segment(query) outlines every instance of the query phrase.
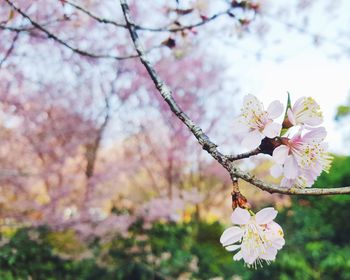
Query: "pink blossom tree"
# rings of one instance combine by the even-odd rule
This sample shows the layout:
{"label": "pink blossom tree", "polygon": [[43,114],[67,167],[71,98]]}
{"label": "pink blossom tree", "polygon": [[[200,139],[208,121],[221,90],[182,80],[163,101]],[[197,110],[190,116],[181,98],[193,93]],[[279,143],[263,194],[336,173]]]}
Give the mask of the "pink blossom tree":
{"label": "pink blossom tree", "polygon": [[[102,19],[96,14],[109,15],[109,6],[92,3],[85,7],[66,1],[49,4],[43,2],[31,3],[9,1],[3,4],[1,31],[10,40],[4,40],[1,47],[4,54],[0,76],[1,82],[1,103],[4,120],[2,167],[4,171],[2,194],[6,211],[1,214],[8,224],[18,223],[45,224],[57,230],[74,229],[83,237],[125,232],[130,224],[138,218],[152,221],[164,218],[172,220],[182,212],[187,202],[195,203],[207,201],[217,189],[201,183],[192,188],[195,175],[212,163],[203,158],[191,135],[169,111],[161,98],[157,95],[143,67],[134,59],[125,59],[136,55],[130,47],[126,25]],[[145,31],[157,33],[156,38],[149,41],[151,50],[152,41],[164,40],[156,68],[167,74],[173,88],[177,88],[179,103],[196,114],[195,118],[210,130],[216,127],[217,118],[212,118],[205,109],[213,95],[220,91],[219,74],[218,65],[209,59],[204,52],[190,54],[185,46],[188,37],[196,38],[192,26],[169,22],[163,29],[154,31],[141,27]],[[209,21],[200,11],[189,11],[165,7],[174,22],[193,13],[193,18],[201,25]],[[175,39],[184,45],[176,49],[176,55],[171,49],[170,41]],[[128,214],[116,215],[111,213],[115,207],[128,209]],[[67,39],[67,34],[75,27],[74,38]],[[118,33],[118,40],[108,35],[115,31]],[[88,35],[83,31],[88,27],[92,30]],[[193,69],[190,76],[183,69]],[[160,206],[170,211],[156,211]],[[142,8],[134,6],[135,14]],[[164,31],[173,35],[163,35]],[[11,46],[5,43],[12,40]]]}
{"label": "pink blossom tree", "polygon": [[[216,6],[200,1],[187,5],[174,1],[131,2],[121,1],[121,8],[112,1],[73,2],[64,0],[54,2],[40,1],[33,2],[5,0],[1,5],[0,20],[1,35],[5,40],[0,41],[0,98],[3,120],[1,159],[0,163],[3,170],[1,194],[6,207],[2,219],[23,223],[46,224],[58,229],[72,228],[85,237],[119,232],[124,233],[136,219],[141,218],[150,223],[160,219],[174,220],[187,201],[194,203],[210,198],[217,190],[228,186],[227,178],[231,178],[233,212],[232,221],[236,226],[223,233],[221,241],[230,251],[240,250],[234,257],[254,266],[264,260],[268,262],[273,261],[284,243],[282,228],[273,221],[277,214],[274,209],[266,208],[254,215],[238,184],[238,177],[267,192],[294,195],[316,195],[350,193],[349,187],[316,189],[309,188],[320,173],[328,170],[330,162],[322,128],[309,128],[320,125],[320,113],[317,103],[311,98],[305,98],[283,108],[282,102],[276,101],[266,108],[252,95],[246,96],[241,113],[234,123],[235,133],[244,138],[243,144],[253,150],[236,155],[225,154],[218,148],[220,143],[209,138],[217,128],[222,118],[210,115],[208,108],[219,103],[208,102],[220,89],[220,65],[210,60],[201,42],[205,41],[205,36],[197,29],[224,18],[210,33],[236,28],[239,34],[245,33],[263,8],[256,1],[224,1]],[[283,174],[281,186],[266,183],[239,168],[235,160],[247,158],[259,154],[272,155],[276,163],[273,173],[277,175]],[[224,183],[211,190],[209,185],[194,186],[193,174],[209,171],[213,171]],[[112,214],[114,208],[128,209],[124,214]],[[212,159],[204,158],[198,153],[202,147]],[[283,122],[274,121],[284,112]],[[138,186],[142,193],[126,187]],[[146,11],[157,11],[157,16]],[[198,192],[193,195],[193,186]]]}

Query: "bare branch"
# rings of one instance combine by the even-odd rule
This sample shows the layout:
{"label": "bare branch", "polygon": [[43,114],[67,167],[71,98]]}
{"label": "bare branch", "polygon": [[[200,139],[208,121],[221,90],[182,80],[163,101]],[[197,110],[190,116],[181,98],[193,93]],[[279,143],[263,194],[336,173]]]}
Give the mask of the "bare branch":
{"label": "bare branch", "polygon": [[[7,25],[4,23],[0,23],[0,29],[5,30],[7,30],[15,32],[30,32],[37,29],[37,28],[30,24],[29,26],[29,24],[17,26],[11,26]],[[40,23],[40,24],[42,27],[46,27],[52,24],[62,22],[67,20],[66,16],[62,18],[60,18],[53,20],[48,21],[44,23]]]}
{"label": "bare branch", "polygon": [[3,64],[8,58],[12,52],[15,46],[15,44],[19,36],[19,33],[21,32],[16,32],[16,33],[9,48],[6,52],[4,56],[0,61],[0,68],[1,68]]}
{"label": "bare branch", "polygon": [[248,182],[257,187],[272,194],[273,193],[277,193],[291,195],[313,195],[317,196],[324,195],[349,194],[350,194],[350,186],[345,187],[317,188],[308,188],[304,189],[296,188],[281,188],[280,186],[269,184],[261,180],[256,178],[252,175],[244,172],[235,167],[235,175],[240,178],[247,182]]}
{"label": "bare branch", "polygon": [[179,25],[178,27],[174,27],[173,24],[164,27],[156,28],[145,27],[139,26],[135,26],[137,30],[149,31],[158,32],[180,32],[186,30],[190,30],[197,27],[205,25],[205,24],[214,20],[224,15],[228,15],[232,14],[232,9],[230,8],[226,10],[213,15],[198,22],[193,24],[187,25]]}
{"label": "bare branch", "polygon": [[227,156],[230,161],[234,161],[242,159],[251,157],[252,156],[257,155],[261,153],[262,153],[260,148],[259,147],[251,151],[244,153],[236,155],[231,155]]}
{"label": "bare branch", "polygon": [[14,32],[20,32],[24,31],[29,32],[35,29],[33,26],[27,27],[29,26],[23,26],[17,27],[4,25],[0,24],[0,29],[2,30],[6,30]]}
{"label": "bare branch", "polygon": [[[204,25],[209,22],[214,20],[224,15],[232,15],[232,7],[224,11],[215,14],[209,17],[204,18],[196,23],[188,25],[181,25],[175,26],[172,24],[162,27],[157,28],[151,27],[147,27],[135,24],[134,26],[136,30],[144,31],[157,32],[169,32],[174,33],[192,29]],[[117,27],[126,28],[127,30],[127,25],[119,23],[115,21],[97,16],[91,12],[84,8],[68,0],[64,0],[64,4],[65,3],[75,8],[100,23],[113,25]]]}
{"label": "bare branch", "polygon": [[126,20],[127,24],[129,30],[137,52],[140,57],[141,62],[142,62],[158,90],[175,115],[188,127],[197,139],[204,149],[208,151],[215,159],[223,161],[223,155],[215,148],[217,147],[204,133],[201,128],[196,125],[180,108],[174,99],[171,91],[165,83],[160,78],[148,59],[142,46],[138,36],[136,32],[135,25],[131,19],[128,6],[125,1],[121,0],[122,6]]}
{"label": "bare branch", "polygon": [[144,51],[136,30],[135,25],[131,17],[129,7],[125,0],[120,0],[126,23],[136,50],[142,63],[145,67],[147,71],[159,92],[171,110],[190,130],[204,150],[205,150],[226,169],[229,173],[234,184],[237,177],[242,179],[269,193],[277,193],[293,195],[322,195],[345,194],[350,194],[350,187],[336,188],[326,188],[320,189],[316,188],[312,189],[296,189],[294,188],[288,189],[266,183],[256,178],[252,175],[241,170],[230,161],[229,157],[218,151],[217,147],[202,130],[199,126],[194,123],[182,110],[172,96],[172,92],[166,84],[161,79],[148,59]]}
{"label": "bare branch", "polygon": [[110,24],[115,26],[118,27],[126,28],[126,25],[124,24],[118,23],[114,21],[107,19],[99,17],[95,15],[91,12],[84,8],[70,1],[64,0],[63,2],[75,8],[100,23],[106,24]]}
{"label": "bare branch", "polygon": [[[87,52],[89,51],[82,50],[76,47],[72,46],[68,43],[51,32],[44,27],[40,24],[35,21],[29,16],[16,6],[9,0],[5,0],[12,8],[14,10],[20,14],[25,18],[36,28],[46,34],[48,38],[52,39],[58,43],[66,47],[76,53],[83,56],[97,59],[102,58],[108,58],[112,59],[121,60],[133,58],[137,57],[137,55],[118,56],[107,54],[98,54]],[[14,29],[14,31],[19,31],[15,29]]]}

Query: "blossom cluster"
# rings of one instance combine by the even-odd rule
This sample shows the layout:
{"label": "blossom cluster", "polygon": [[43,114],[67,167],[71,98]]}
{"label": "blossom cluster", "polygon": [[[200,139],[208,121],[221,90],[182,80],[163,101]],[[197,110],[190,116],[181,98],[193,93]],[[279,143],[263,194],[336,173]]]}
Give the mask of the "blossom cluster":
{"label": "blossom cluster", "polygon": [[277,215],[277,211],[271,207],[262,209],[257,213],[255,214],[248,210],[237,207],[232,214],[231,219],[233,224],[235,225],[225,230],[221,236],[220,241],[225,248],[229,251],[238,251],[233,258],[235,260],[239,260],[243,259],[246,264],[250,267],[262,266],[263,261],[269,263],[275,260],[277,253],[284,245],[283,230],[277,223],[273,221]]}
{"label": "blossom cluster", "polygon": [[[318,176],[324,171],[328,172],[332,158],[328,153],[328,147],[324,141],[327,134],[325,128],[320,126],[323,121],[322,113],[319,106],[312,97],[301,97],[291,107],[289,95],[286,110],[281,102],[273,101],[265,110],[263,105],[254,95],[246,95],[241,113],[234,121],[234,133],[242,137],[242,145],[250,149],[258,149],[261,153],[270,154],[275,164],[271,169],[271,174],[275,177],[281,177],[280,188],[300,188],[311,187]],[[264,261],[268,263],[275,260],[277,253],[284,245],[283,229],[274,221],[278,211],[271,207],[263,209],[255,214],[250,210],[237,207],[232,214],[231,219],[234,225],[223,232],[219,242],[229,251],[236,251],[233,260],[242,260],[250,267],[262,266]],[[276,121],[284,112],[284,117],[280,123]]]}
{"label": "blossom cluster", "polygon": [[[313,98],[309,97],[300,97],[292,107],[289,103],[286,110],[280,101],[273,101],[266,110],[261,102],[254,95],[246,95],[241,113],[234,121],[233,133],[242,136],[242,145],[249,149],[253,149],[259,147],[263,139],[273,139],[276,146],[272,153],[272,157],[275,164],[271,170],[271,174],[275,177],[283,177],[279,186],[288,188],[295,187],[303,188],[312,186],[317,177],[324,171],[328,172],[332,158],[328,153],[328,147],[324,140],[327,134],[325,128],[320,126],[323,121],[322,113],[319,106]],[[285,116],[282,124],[275,121],[285,110]]]}

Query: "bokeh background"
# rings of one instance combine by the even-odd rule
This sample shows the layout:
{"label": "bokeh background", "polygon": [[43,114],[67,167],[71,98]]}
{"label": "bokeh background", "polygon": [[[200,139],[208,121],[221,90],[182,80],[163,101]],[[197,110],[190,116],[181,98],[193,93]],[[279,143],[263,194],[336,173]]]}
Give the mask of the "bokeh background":
{"label": "bokeh background", "polygon": [[[279,210],[277,221],[284,229],[286,244],[272,264],[256,270],[245,267],[242,262],[233,262],[231,253],[224,250],[219,241],[221,233],[230,224],[231,204],[231,180],[223,169],[201,150],[195,139],[171,113],[157,92],[138,59],[119,59],[115,57],[135,54],[126,28],[118,26],[124,22],[118,1],[51,1],[3,0],[0,6],[0,279],[281,279],[350,279],[350,226],[348,216],[350,196],[296,197],[269,194],[240,181],[241,190],[256,211],[268,205]],[[337,187],[350,185],[349,129],[350,51],[350,2],[338,0],[248,1],[158,0],[154,1],[130,1],[131,9],[137,23],[146,28],[138,30],[148,53],[160,75],[173,88],[175,98],[191,118],[200,125],[225,153],[245,152],[233,135],[231,122],[238,113],[244,95],[250,93],[261,99],[266,106],[275,99],[285,102],[289,91],[293,101],[302,96],[312,96],[321,105],[328,133],[327,140],[334,157],[332,169],[319,177],[314,187]],[[260,155],[240,162],[240,166],[266,181],[278,184],[269,174],[270,162],[268,156]],[[172,33],[164,29],[182,27],[204,21],[223,12],[220,16],[200,26]]]}

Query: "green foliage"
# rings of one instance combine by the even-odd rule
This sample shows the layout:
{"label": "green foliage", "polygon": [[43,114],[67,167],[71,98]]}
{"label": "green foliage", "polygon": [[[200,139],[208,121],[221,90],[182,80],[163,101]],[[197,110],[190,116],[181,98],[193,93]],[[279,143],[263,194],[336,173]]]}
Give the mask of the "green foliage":
{"label": "green foliage", "polygon": [[[91,279],[179,279],[207,279],[218,277],[229,279],[237,275],[241,279],[264,280],[262,279],[295,280],[320,279],[324,280],[343,279],[350,279],[350,245],[348,215],[350,208],[350,196],[311,197],[294,197],[292,206],[281,211],[277,221],[283,226],[286,237],[286,245],[278,254],[276,261],[269,266],[256,270],[245,267],[242,262],[233,262],[232,253],[224,250],[219,242],[219,238],[225,227],[219,223],[195,222],[178,224],[172,223],[159,223],[150,228],[144,228],[141,222],[134,224],[127,237],[117,236],[109,242],[95,242],[90,245],[90,257],[85,259],[65,259],[61,255],[64,250],[75,253],[76,248],[84,249],[71,232],[53,233],[44,228],[18,230],[0,250],[0,279],[10,280],[15,279]],[[336,157],[329,174],[322,174],[314,187],[350,185],[350,157]]]}
{"label": "green foliage", "polygon": [[336,120],[340,120],[340,119],[345,117],[349,115],[350,113],[350,106],[344,105],[342,105],[337,108],[337,112],[335,118]]}
{"label": "green foliage", "polygon": [[[114,240],[109,251],[109,255],[113,261],[114,269],[119,271],[119,279],[148,279],[155,278],[164,279],[168,277],[175,279],[182,277],[185,279],[207,279],[219,276],[226,277],[234,275],[249,275],[250,271],[246,270],[242,263],[233,263],[231,254],[223,249],[218,239],[224,229],[222,225],[218,223],[193,222],[184,224],[155,224],[150,230],[145,230],[140,227],[133,229],[133,236],[127,240],[123,239]],[[130,252],[130,248],[134,248],[133,252]],[[127,272],[125,268],[129,268]]]}
{"label": "green foliage", "polygon": [[[348,213],[350,210],[350,195],[342,195],[340,196],[304,197],[294,197],[293,202],[291,207],[281,212],[278,218],[284,229],[286,236],[286,244],[279,254],[275,263],[265,269],[257,271],[252,279],[298,279],[302,280],[307,279],[350,279],[350,237],[349,239],[350,225],[348,222]],[[335,157],[332,168],[329,174],[322,174],[316,183],[314,187],[333,187],[350,185],[350,157]]]}
{"label": "green foliage", "polygon": [[0,250],[0,279],[12,280],[27,279],[49,279],[96,279],[94,278],[90,278],[92,275],[100,270],[94,263],[93,259],[76,262],[63,259],[53,253],[54,249],[48,241],[47,238],[49,232],[44,228],[40,228],[36,230],[32,229],[21,229],[10,239],[8,243],[2,246]]}

